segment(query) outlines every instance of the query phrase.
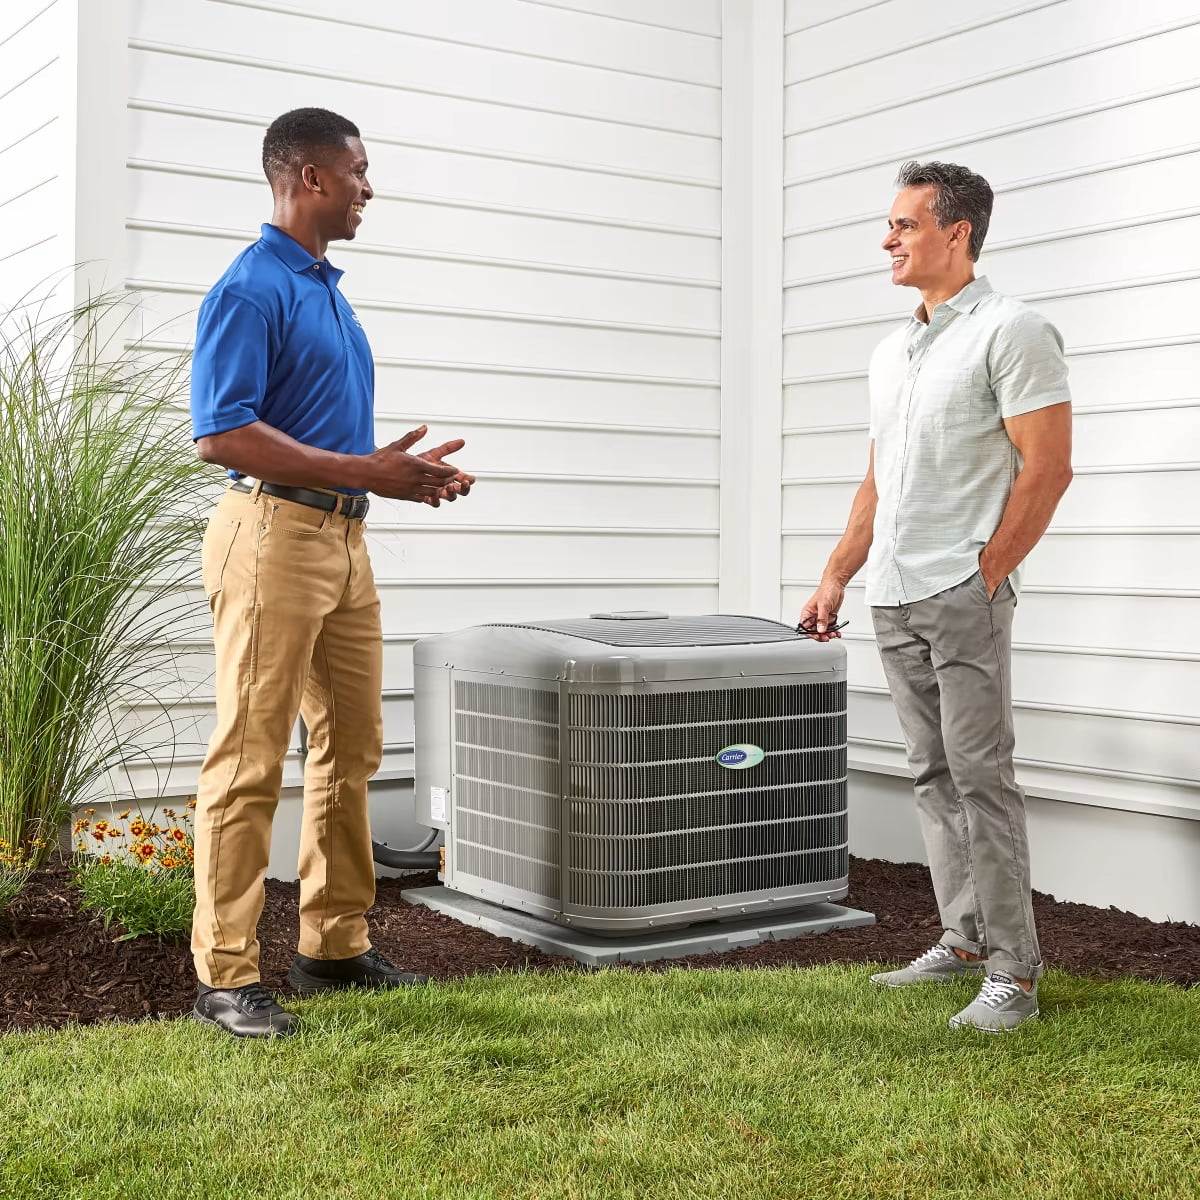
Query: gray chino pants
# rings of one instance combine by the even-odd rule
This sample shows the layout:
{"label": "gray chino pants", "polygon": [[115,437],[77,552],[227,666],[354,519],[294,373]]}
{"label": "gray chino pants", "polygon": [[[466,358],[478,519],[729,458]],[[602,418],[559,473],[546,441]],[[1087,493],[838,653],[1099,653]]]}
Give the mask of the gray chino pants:
{"label": "gray chino pants", "polygon": [[1023,793],[1016,783],[1012,759],[1014,738],[1011,698],[1011,627],[1017,598],[1007,580],[990,601],[981,573],[919,603],[872,608],[879,649],[907,745],[908,762],[915,778],[917,806],[946,944],[987,958],[990,971],[1003,970],[1019,978],[1036,979],[1042,970],[1031,905],[1029,856]]}

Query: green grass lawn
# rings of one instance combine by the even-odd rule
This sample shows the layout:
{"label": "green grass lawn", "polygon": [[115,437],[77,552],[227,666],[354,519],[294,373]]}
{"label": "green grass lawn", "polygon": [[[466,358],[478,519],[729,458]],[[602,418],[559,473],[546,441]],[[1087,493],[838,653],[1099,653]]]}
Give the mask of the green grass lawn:
{"label": "green grass lawn", "polygon": [[314,999],[295,1005],[306,1021],[302,1036],[273,1043],[240,1043],[184,1020],[0,1036],[0,1196],[137,1200],[358,1197],[679,1197],[684,1198],[1043,1197],[1056,1200],[1200,1196],[1200,994],[1142,982],[1099,983],[1052,972],[1041,984],[1042,1021],[1006,1037],[950,1032],[945,1019],[974,993],[969,983],[895,993],[876,990],[861,966],[779,971],[492,975],[401,993]]}

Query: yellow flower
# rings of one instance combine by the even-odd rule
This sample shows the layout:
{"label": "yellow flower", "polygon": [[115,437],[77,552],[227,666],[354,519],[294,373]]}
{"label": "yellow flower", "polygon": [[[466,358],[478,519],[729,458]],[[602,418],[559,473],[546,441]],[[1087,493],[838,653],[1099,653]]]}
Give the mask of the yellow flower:
{"label": "yellow flower", "polygon": [[177,842],[182,842],[186,840],[187,835],[184,830],[178,827],[176,827],[170,830],[169,836]]}
{"label": "yellow flower", "polygon": [[178,861],[173,857],[168,855],[161,858],[160,861],[162,866],[167,869],[173,869],[179,865]]}
{"label": "yellow flower", "polygon": [[133,819],[130,824],[129,829],[131,835],[140,838],[146,833],[147,827],[145,822],[140,816]]}
{"label": "yellow flower", "polygon": [[119,819],[124,820],[128,818],[132,809],[126,809],[118,815]]}
{"label": "yellow flower", "polygon": [[140,842],[132,847],[132,853],[145,864],[155,856],[155,848],[150,844],[146,842]]}
{"label": "yellow flower", "polygon": [[103,842],[105,839],[105,832],[98,828],[92,831],[91,835],[96,841]]}

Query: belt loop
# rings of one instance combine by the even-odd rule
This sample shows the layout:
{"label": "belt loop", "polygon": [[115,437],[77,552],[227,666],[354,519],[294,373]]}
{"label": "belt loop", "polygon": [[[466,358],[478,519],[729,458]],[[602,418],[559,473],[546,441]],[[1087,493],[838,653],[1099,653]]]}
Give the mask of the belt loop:
{"label": "belt loop", "polygon": [[256,479],[249,493],[251,501],[256,502],[259,497],[263,484],[262,479]]}

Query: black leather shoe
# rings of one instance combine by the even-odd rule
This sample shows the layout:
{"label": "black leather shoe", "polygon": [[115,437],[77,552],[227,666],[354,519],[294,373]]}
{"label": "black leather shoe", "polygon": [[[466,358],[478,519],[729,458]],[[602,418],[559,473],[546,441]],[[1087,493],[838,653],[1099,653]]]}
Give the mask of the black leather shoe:
{"label": "black leather shoe", "polygon": [[288,981],[298,993],[310,993],[355,988],[390,988],[420,985],[427,982],[426,978],[418,974],[399,970],[373,948],[361,955],[347,959],[321,960],[298,954],[288,974]]}
{"label": "black leather shoe", "polygon": [[298,1017],[279,1006],[270,992],[259,982],[232,989],[215,989],[200,983],[193,1015],[196,1020],[213,1025],[236,1037],[258,1038],[286,1036],[296,1031],[300,1023]]}

